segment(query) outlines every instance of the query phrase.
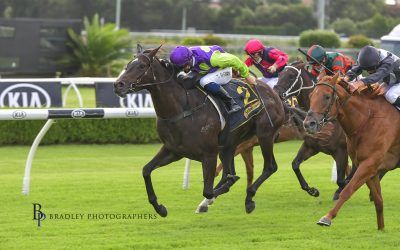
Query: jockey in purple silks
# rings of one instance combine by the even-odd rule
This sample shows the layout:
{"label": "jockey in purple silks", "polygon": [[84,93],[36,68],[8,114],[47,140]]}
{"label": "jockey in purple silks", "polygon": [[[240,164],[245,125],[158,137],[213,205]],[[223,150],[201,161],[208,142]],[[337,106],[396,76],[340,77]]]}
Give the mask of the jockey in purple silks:
{"label": "jockey in purple silks", "polygon": [[[232,69],[239,72],[241,76],[247,80],[250,84],[256,84],[255,78],[250,75],[248,67],[237,57],[224,51],[220,46],[214,45],[212,46],[198,46],[192,47],[178,46],[173,49],[170,55],[170,59],[173,64],[182,69],[185,73],[182,72],[178,74],[178,78],[194,78],[200,75],[200,84],[204,89],[222,100],[228,108],[228,112],[231,113],[235,112],[241,109],[241,108],[221,85],[229,83],[232,78]],[[188,74],[184,74],[190,71],[192,71]]]}

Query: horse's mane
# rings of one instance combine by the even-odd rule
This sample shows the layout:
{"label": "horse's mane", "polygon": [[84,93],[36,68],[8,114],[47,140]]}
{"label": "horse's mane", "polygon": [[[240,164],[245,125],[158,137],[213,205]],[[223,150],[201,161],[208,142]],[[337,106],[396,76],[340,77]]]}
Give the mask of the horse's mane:
{"label": "horse's mane", "polygon": [[305,62],[300,58],[296,58],[296,60],[292,62],[288,65],[293,66],[295,67],[301,65],[299,64],[304,64]]}
{"label": "horse's mane", "polygon": [[[346,82],[342,81],[340,81],[341,78],[337,78],[339,79],[338,83],[336,85],[340,86],[341,87],[348,93],[354,96],[358,96],[362,98],[371,99],[376,99],[380,97],[384,98],[382,97],[384,96],[379,96],[375,95],[373,90],[369,89],[365,89],[360,92],[356,91],[353,94],[349,93],[349,87]],[[330,83],[333,77],[334,76],[323,76],[325,77],[321,78],[319,82]]]}

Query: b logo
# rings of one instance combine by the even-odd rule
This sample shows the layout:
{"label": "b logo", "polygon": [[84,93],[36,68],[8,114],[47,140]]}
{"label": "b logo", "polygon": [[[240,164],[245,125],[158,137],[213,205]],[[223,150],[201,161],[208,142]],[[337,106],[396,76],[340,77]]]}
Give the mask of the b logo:
{"label": "b logo", "polygon": [[37,220],[37,224],[39,228],[40,227],[41,221],[46,219],[46,215],[42,212],[41,211],[41,204],[37,203],[33,203],[33,220]]}

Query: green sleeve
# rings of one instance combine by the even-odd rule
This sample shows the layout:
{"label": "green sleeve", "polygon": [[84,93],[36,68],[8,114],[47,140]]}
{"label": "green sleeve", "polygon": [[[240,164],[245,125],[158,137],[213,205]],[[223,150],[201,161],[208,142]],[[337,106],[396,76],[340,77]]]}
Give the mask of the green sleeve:
{"label": "green sleeve", "polygon": [[218,51],[217,51],[212,54],[212,55],[210,59],[210,62],[213,67],[224,68],[232,67],[235,70],[240,72],[241,76],[241,77],[246,78],[249,74],[249,70],[247,66],[236,56],[229,53],[222,53]]}

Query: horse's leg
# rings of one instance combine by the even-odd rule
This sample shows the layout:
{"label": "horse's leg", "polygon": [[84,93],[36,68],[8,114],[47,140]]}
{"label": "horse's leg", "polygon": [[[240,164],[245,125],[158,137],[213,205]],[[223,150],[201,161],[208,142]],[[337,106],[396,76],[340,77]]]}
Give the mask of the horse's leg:
{"label": "horse's leg", "polygon": [[254,174],[254,170],[253,151],[253,147],[249,147],[251,148],[248,148],[241,153],[241,155],[245,163],[246,170],[247,176],[247,187],[250,187],[253,181]]}
{"label": "horse's leg", "polygon": [[223,166],[223,174],[221,179],[214,189],[214,198],[216,198],[220,195],[225,193],[229,191],[230,187],[240,178],[236,175],[236,173],[234,165],[234,155],[235,149],[231,146],[222,149],[219,154],[221,162],[222,162]]}
{"label": "horse's leg", "polygon": [[152,160],[144,166],[142,172],[145,183],[147,193],[149,201],[153,206],[155,210],[160,216],[165,217],[167,216],[167,211],[166,207],[161,204],[158,204],[156,195],[154,191],[151,179],[151,172],[156,169],[178,160],[182,158],[181,156],[177,156],[172,152],[168,150],[164,145]]}
{"label": "horse's leg", "polygon": [[339,149],[333,156],[333,157],[336,162],[337,170],[337,180],[336,182],[338,186],[338,188],[335,192],[333,196],[333,200],[337,200],[339,197],[340,192],[341,192],[346,184],[345,179],[346,169],[347,171],[348,165],[348,157],[347,150],[341,149]]}
{"label": "horse's leg", "polygon": [[229,191],[230,186],[231,186],[240,178],[236,174],[234,166],[234,157],[233,159],[234,149],[231,147],[227,148],[223,148],[225,149],[220,152],[221,165],[223,165],[223,173],[219,183],[215,186],[214,191],[214,197],[210,198],[205,198],[198,206],[195,212],[198,213],[203,213],[208,211],[208,206],[212,204],[218,196]]}
{"label": "horse's leg", "polygon": [[319,195],[319,190],[314,187],[310,187],[304,178],[300,170],[300,164],[305,161],[312,156],[313,156],[318,153],[318,151],[312,148],[307,146],[303,143],[297,154],[295,158],[292,162],[292,168],[295,173],[298,180],[300,184],[302,189],[306,191],[309,195],[316,197],[320,196]]}
{"label": "horse's leg", "polygon": [[[253,167],[253,158],[252,154],[253,148],[256,144],[257,146],[258,141],[256,137],[254,137],[240,144],[236,147],[235,154],[234,153],[235,156],[239,154],[241,154],[244,161],[245,162],[248,176],[248,181],[249,179],[249,174],[248,170],[250,165],[248,164],[252,164],[251,166]],[[217,166],[215,176],[218,176],[220,172],[221,172],[223,168],[223,164],[221,163]],[[253,176],[252,178],[251,176],[251,182],[252,180]]]}
{"label": "horse's leg", "polygon": [[256,192],[260,185],[274,173],[277,171],[277,165],[273,153],[273,145],[275,136],[271,135],[269,136],[261,134],[266,132],[257,131],[259,141],[263,156],[264,160],[264,164],[262,173],[257,179],[251,186],[247,188],[247,193],[245,201],[246,212],[251,213],[255,208],[255,202],[251,199],[255,196]]}
{"label": "horse's leg", "polygon": [[383,230],[384,228],[383,206],[383,199],[382,197],[380,184],[379,175],[377,175],[367,181],[367,184],[371,192],[375,207],[376,211],[377,219],[378,230]]}
{"label": "horse's leg", "polygon": [[203,195],[205,198],[198,206],[195,212],[196,213],[204,213],[208,211],[208,206],[215,200],[214,197],[213,185],[215,176],[214,167],[217,161],[217,157],[215,156],[208,156],[210,157],[205,157],[202,162],[203,174],[204,184]]}
{"label": "horse's leg", "polygon": [[365,184],[367,180],[373,176],[373,165],[377,163],[367,162],[363,162],[357,169],[353,177],[350,181],[341,192],[337,201],[333,209],[332,209],[323,217],[317,222],[318,225],[331,226],[331,220],[336,217],[338,212],[342,206],[351,196],[355,192],[364,184]]}

